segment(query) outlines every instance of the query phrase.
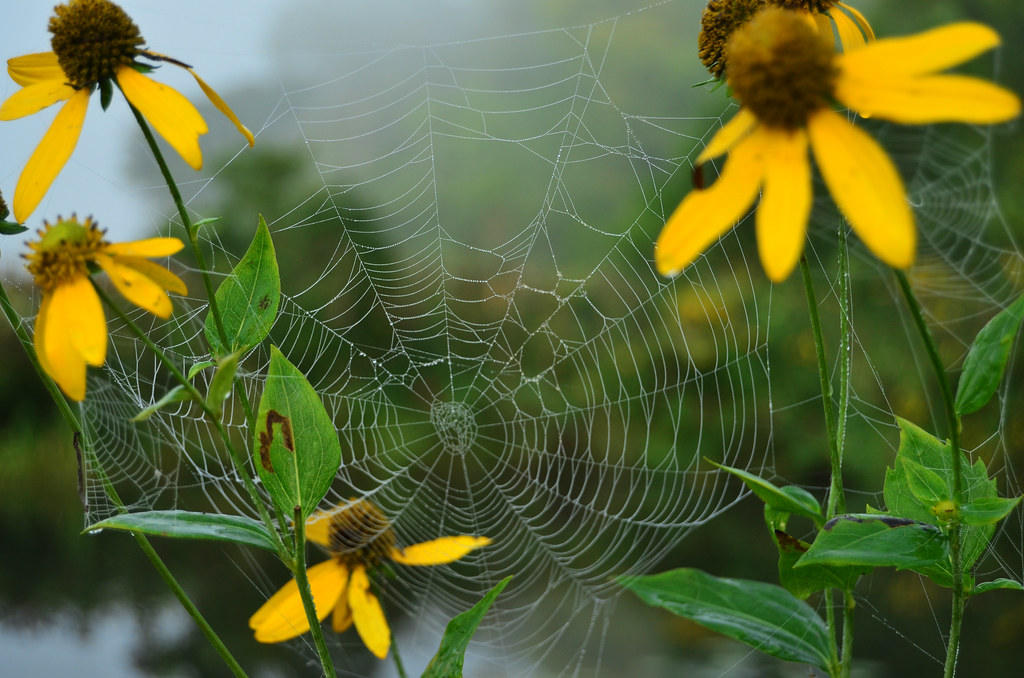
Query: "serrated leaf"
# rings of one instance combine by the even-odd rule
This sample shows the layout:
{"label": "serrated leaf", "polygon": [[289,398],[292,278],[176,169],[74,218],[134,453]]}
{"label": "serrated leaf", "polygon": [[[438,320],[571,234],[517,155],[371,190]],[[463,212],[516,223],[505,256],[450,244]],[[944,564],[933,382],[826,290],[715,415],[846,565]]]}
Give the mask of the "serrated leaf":
{"label": "serrated leaf", "polygon": [[223,403],[231,394],[238,365],[238,354],[234,353],[221,360],[210,383],[207,398],[207,402],[213,409],[219,413]]}
{"label": "serrated leaf", "polygon": [[888,566],[903,569],[927,567],[948,557],[948,540],[940,529],[930,524],[908,519],[861,514],[836,517],[830,521],[818,535],[808,551],[798,561],[796,568],[813,564],[837,566],[867,566],[871,567]]}
{"label": "serrated leaf", "polygon": [[183,385],[178,385],[173,388],[164,395],[161,399],[145,408],[131,419],[132,422],[138,422],[146,420],[159,410],[171,404],[188,401],[192,399],[191,394],[185,389]]}
{"label": "serrated leaf", "polygon": [[967,503],[961,507],[961,515],[965,525],[975,526],[994,524],[1006,517],[1020,502],[1024,496],[1019,496],[1015,498],[989,497],[983,497]]}
{"label": "serrated leaf", "polygon": [[227,341],[226,345],[221,341],[214,317],[211,313],[207,314],[204,331],[214,356],[220,356],[245,351],[260,343],[269,333],[276,317],[280,301],[280,276],[274,248],[269,231],[261,215],[256,233],[247,251],[230,276],[224,280],[215,295]]}
{"label": "serrated leaf", "polygon": [[781,531],[776,531],[774,536],[779,553],[779,567],[780,583],[791,593],[802,600],[817,592],[832,588],[848,591],[852,590],[861,576],[869,572],[871,568],[866,566],[805,565],[796,569],[796,564],[811,545]]}
{"label": "serrated leaf", "polygon": [[1024,294],[1012,304],[1004,309],[988,322],[978,334],[966,357],[958,385],[955,401],[956,412],[962,416],[976,411],[986,404],[994,394],[1003,376],[1010,352],[1024,317]]}
{"label": "serrated leaf", "polygon": [[830,654],[828,636],[825,624],[812,608],[780,586],[746,580],[718,578],[696,569],[684,568],[655,575],[620,579],[620,583],[650,605],[660,607],[753,647],[759,651],[779,659],[813,665],[827,672]]}
{"label": "serrated leaf", "polygon": [[209,367],[217,366],[217,361],[209,360],[193,364],[188,371],[187,378],[190,381],[201,371]]}
{"label": "serrated leaf", "polygon": [[286,359],[276,347],[272,347],[270,364],[257,414],[254,447],[256,451],[255,466],[267,490],[284,515],[292,515],[295,507],[301,507],[303,520],[310,514],[325,495],[338,470],[340,462],[340,445],[335,428],[318,395],[299,370]]}
{"label": "serrated leaf", "polygon": [[981,583],[976,586],[970,592],[970,596],[995,590],[1011,590],[1024,592],[1024,584],[1010,579],[1001,578],[996,580]]}
{"label": "serrated leaf", "polygon": [[713,465],[741,479],[753,493],[767,505],[778,510],[805,516],[812,519],[817,526],[824,522],[820,507],[816,499],[807,491],[795,486],[778,487],[768,481],[746,471],[740,469],[718,464],[712,461]]}
{"label": "serrated leaf", "polygon": [[425,669],[422,678],[462,678],[463,672],[464,655],[470,641],[483,617],[496,598],[508,584],[512,577],[508,576],[491,589],[475,606],[452,619],[447,626],[438,651]]}
{"label": "serrated leaf", "polygon": [[241,544],[276,551],[274,543],[264,524],[248,517],[172,510],[120,514],[94,524],[86,528],[85,532],[94,532],[105,529],[139,532],[156,536],[191,539],[209,540]]}

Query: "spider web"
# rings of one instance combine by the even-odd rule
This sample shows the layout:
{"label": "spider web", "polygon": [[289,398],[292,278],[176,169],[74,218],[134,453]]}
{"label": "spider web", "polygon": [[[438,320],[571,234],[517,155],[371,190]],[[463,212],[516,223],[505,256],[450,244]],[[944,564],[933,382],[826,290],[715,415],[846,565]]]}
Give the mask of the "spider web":
{"label": "spider web", "polygon": [[[210,216],[232,171],[275,149],[299,149],[298,169],[310,182],[268,219],[282,266],[284,298],[271,340],[309,378],[338,427],[344,458],[326,504],[367,496],[392,518],[401,545],[459,533],[488,535],[495,543],[447,567],[405,568],[382,588],[383,604],[400,629],[402,650],[430,657],[445,622],[509,574],[516,575],[475,638],[469,665],[478,675],[598,675],[603,651],[615,638],[616,577],[667,569],[680,542],[745,496],[742,486],[715,470],[704,458],[770,477],[789,468],[797,421],[822,415],[812,354],[792,357],[808,328],[796,278],[773,289],[763,278],[748,224],[743,222],[677,278],[665,279],[653,270],[652,247],[666,217],[689,188],[693,160],[734,109],[722,94],[688,87],[703,79],[690,49],[670,42],[682,32],[689,46],[702,3],[668,2],[632,10],[552,9],[496,18],[523,31],[469,26],[457,37],[425,38],[403,22],[376,34],[320,9],[322,36],[305,24],[305,42],[280,54],[277,90],[261,92],[264,116],[255,151],[232,152],[205,179],[185,185],[196,217]],[[988,130],[871,126],[900,166],[917,213],[922,243],[913,279],[952,364],[958,363],[978,326],[1020,291],[1022,258],[992,198]],[[252,515],[239,478],[196,406],[166,408],[142,424],[128,421],[172,386],[154,359],[114,320],[107,367],[92,372],[84,411],[93,445],[132,508],[201,508]],[[877,505],[878,472],[896,451],[895,413],[941,432],[942,409],[910,324],[882,269],[851,236],[854,343],[849,359],[859,379],[850,387],[848,445],[872,449],[877,465],[863,496]],[[202,333],[205,299],[184,299],[170,322],[134,315],[185,368],[209,357]],[[809,252],[825,311],[835,310],[837,216],[822,185],[817,185]],[[1018,485],[1005,459],[1010,402],[1001,392],[999,413],[973,445],[1010,495]],[[263,194],[250,197],[244,217],[229,215],[225,226],[203,231],[216,270],[226,275],[242,250],[229,228],[249,233]],[[244,359],[241,373],[250,401],[257,402],[270,351],[262,346]],[[985,562],[988,573],[1022,578],[1020,538]],[[90,523],[110,514],[94,469],[88,489]],[[252,440],[237,400],[224,414],[239,442]],[[284,582],[258,568],[252,580],[268,595]],[[893,343],[912,365],[889,363]],[[331,641],[357,647],[349,633]]]}

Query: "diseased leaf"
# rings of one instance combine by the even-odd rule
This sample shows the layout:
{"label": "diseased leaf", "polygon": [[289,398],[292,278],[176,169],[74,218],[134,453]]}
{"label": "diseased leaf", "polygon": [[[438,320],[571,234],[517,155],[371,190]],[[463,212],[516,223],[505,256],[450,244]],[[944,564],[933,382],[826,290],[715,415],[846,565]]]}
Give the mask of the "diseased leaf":
{"label": "diseased leaf", "polygon": [[284,515],[292,515],[295,507],[301,507],[303,519],[311,513],[327,492],[338,470],[340,462],[340,445],[334,425],[316,392],[298,369],[287,360],[276,347],[272,347],[270,364],[257,414],[254,447],[256,451],[255,466],[267,490]]}
{"label": "diseased leaf", "polygon": [[813,665],[827,672],[830,657],[828,635],[825,624],[812,608],[780,586],[746,580],[718,578],[696,569],[684,568],[655,575],[620,579],[620,583],[650,605],[662,608],[751,646],[761,652],[780,659]]}
{"label": "diseased leaf", "polygon": [[1024,316],[1024,294],[1012,304],[1000,312],[985,325],[975,339],[965,360],[958,385],[955,401],[956,412],[961,416],[975,412],[986,404],[994,394],[1003,376],[1010,352]]}
{"label": "diseased leaf", "polygon": [[161,409],[171,404],[188,401],[192,398],[189,392],[185,390],[184,386],[179,384],[166,393],[161,399],[145,408],[132,418],[131,421],[136,422],[144,421]]}
{"label": "diseased leaf", "polygon": [[106,529],[129,531],[165,537],[207,540],[235,543],[275,551],[274,543],[264,524],[249,517],[171,510],[119,514],[85,528],[85,532],[94,532]]}
{"label": "diseased leaf", "polygon": [[425,669],[422,678],[462,678],[463,672],[464,655],[470,641],[482,619],[496,598],[508,584],[512,577],[508,576],[491,589],[475,606],[452,619],[447,626],[438,651]]}
{"label": "diseased leaf", "polygon": [[776,531],[774,536],[779,553],[779,568],[780,582],[790,593],[803,600],[812,594],[825,589],[834,588],[846,591],[852,590],[859,578],[870,571],[870,567],[858,566],[806,565],[796,568],[796,563],[809,548],[809,544],[780,531]]}
{"label": "diseased leaf", "polygon": [[890,566],[902,569],[926,567],[948,557],[948,540],[940,529],[932,525],[909,519],[860,514],[840,516],[828,522],[809,549],[798,561],[796,568],[813,564],[839,566]]}
{"label": "diseased leaf", "polygon": [[226,336],[227,344],[222,341],[212,313],[207,314],[204,331],[214,356],[220,357],[237,352],[243,352],[257,345],[268,335],[276,317],[280,301],[280,281],[278,265],[272,240],[264,219],[260,216],[257,231],[247,251],[232,273],[220,286],[215,295]]}
{"label": "diseased leaf", "polygon": [[778,487],[770,482],[743,470],[711,462],[715,466],[739,478],[750,488],[753,493],[767,505],[778,510],[805,516],[813,520],[819,527],[824,521],[820,507],[816,499],[807,491],[795,486]]}

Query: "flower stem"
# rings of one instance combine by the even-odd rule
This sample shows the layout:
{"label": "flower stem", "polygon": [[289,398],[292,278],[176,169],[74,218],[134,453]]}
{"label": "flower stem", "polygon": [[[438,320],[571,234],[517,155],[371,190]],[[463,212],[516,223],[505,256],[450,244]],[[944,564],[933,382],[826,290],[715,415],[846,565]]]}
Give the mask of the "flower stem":
{"label": "flower stem", "polygon": [[215,425],[235,466],[238,470],[252,502],[267,528],[279,554],[284,558],[290,556],[290,549],[286,546],[272,520],[243,460],[236,449],[218,413],[207,403],[205,398],[166,355],[120,308],[101,287],[93,282],[93,286],[102,300],[131,331],[160,361],[172,374]]}
{"label": "flower stem", "polygon": [[392,625],[389,622],[389,627],[391,630],[391,652],[393,659],[399,678],[408,678],[398,648]]}
{"label": "flower stem", "polygon": [[854,633],[854,620],[855,602],[852,591],[844,591],[844,606],[841,674],[842,678],[849,678],[851,672],[852,664]]}
{"label": "flower stem", "polygon": [[[0,283],[0,306],[15,332],[27,356],[76,439],[81,440],[89,465],[98,475],[105,492],[120,512],[126,511],[123,503],[91,445],[77,416],[67,402],[50,376],[42,369],[33,344],[25,329],[23,321],[14,308],[2,283]],[[162,578],[234,675],[238,678],[247,678],[247,674],[194,604],[145,536],[141,533],[133,532],[133,537]]]}
{"label": "flower stem", "polygon": [[[129,106],[144,135],[169,190],[189,239],[190,245],[202,278],[208,301],[218,336],[224,346],[229,346],[229,343],[207,264],[198,241],[198,229],[193,225],[179,190],[156,140],[145,119],[135,106],[129,102]],[[255,428],[255,419],[252,408],[244,388],[235,388],[242,405],[250,428]]]}
{"label": "flower stem", "polygon": [[315,607],[307,576],[305,554],[305,524],[300,506],[296,506],[294,510],[294,557],[291,564],[305,612],[310,625],[311,634],[318,652],[324,673],[329,678],[336,678],[336,674]]}
{"label": "flower stem", "polygon": [[951,460],[954,510],[950,526],[950,549],[953,597],[951,619],[944,673],[944,678],[952,678],[955,674],[963,615],[966,599],[964,589],[962,555],[962,525],[960,511],[963,502],[961,457],[959,436],[961,425],[959,416],[956,412],[951,386],[935,342],[918,301],[906,276],[901,270],[894,269],[897,280],[925,347],[940,387],[948,423]]}

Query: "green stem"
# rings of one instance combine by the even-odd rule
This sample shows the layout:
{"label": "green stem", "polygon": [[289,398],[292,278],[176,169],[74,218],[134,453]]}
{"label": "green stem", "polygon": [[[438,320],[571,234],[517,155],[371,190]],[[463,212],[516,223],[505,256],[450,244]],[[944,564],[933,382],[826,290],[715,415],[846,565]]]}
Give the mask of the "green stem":
{"label": "green stem", "polygon": [[305,612],[310,625],[310,630],[326,676],[336,678],[336,674],[311,593],[306,570],[305,549],[305,526],[300,505],[296,506],[294,512],[294,557],[291,564]]}
{"label": "green stem", "polygon": [[[391,652],[393,659],[399,678],[408,678],[405,668],[398,649],[398,645],[395,638],[393,630],[391,632]],[[393,629],[393,627],[389,624],[389,629]]]}
{"label": "green stem", "polygon": [[831,518],[838,514],[845,512],[845,499],[842,481],[840,448],[837,439],[837,431],[832,400],[832,392],[825,353],[824,341],[810,269],[806,257],[801,255],[800,267],[810,318],[816,351],[820,385],[827,437],[829,445],[831,472],[831,484],[826,517]]}
{"label": "green stem", "polygon": [[961,457],[959,436],[961,425],[959,416],[956,412],[951,386],[935,342],[918,301],[905,274],[898,269],[894,269],[896,277],[926,350],[940,387],[948,423],[953,485],[952,491],[955,508],[950,526],[950,548],[953,596],[951,620],[944,674],[944,678],[952,678],[955,674],[958,655],[961,628],[966,598],[964,590],[962,558],[962,525],[960,511],[963,501]]}
{"label": "green stem", "polygon": [[207,403],[205,398],[166,355],[120,308],[103,289],[94,283],[93,285],[101,299],[131,331],[160,361],[172,374],[204,412],[217,429],[234,464],[238,470],[252,502],[267,527],[281,558],[288,557],[290,551],[281,538],[249,473],[247,467],[235,447],[228,432],[216,411]]}
{"label": "green stem", "polygon": [[842,678],[849,678],[851,674],[853,652],[854,630],[854,620],[855,602],[852,591],[844,591],[844,598],[843,633],[841,673]]}
{"label": "green stem", "polygon": [[[119,511],[125,512],[125,507],[92,447],[77,416],[71,408],[53,380],[41,367],[31,339],[28,335],[21,318],[14,308],[2,283],[0,283],[0,306],[15,332],[27,356],[76,439],[81,440],[90,467],[96,472],[107,495]],[[192,601],[144,535],[140,533],[132,533],[137,543],[168,586],[234,675],[238,678],[248,678],[246,673]]]}
{"label": "green stem", "polygon": [[[192,223],[183,200],[157,142],[145,119],[135,106],[129,102],[129,107],[142,131],[167,185],[189,239],[190,245],[202,278],[208,301],[218,336],[225,347],[230,346],[207,265],[198,240],[198,230]],[[250,429],[255,430],[255,419],[253,411],[244,388],[240,384],[236,391],[245,412]]]}
{"label": "green stem", "polygon": [[840,329],[839,340],[840,371],[839,378],[839,401],[836,431],[837,454],[840,466],[843,462],[846,427],[850,398],[850,382],[852,367],[851,341],[852,337],[851,320],[852,307],[850,287],[849,254],[847,239],[847,223],[842,221],[839,227],[839,268],[838,291],[840,307],[839,312]]}
{"label": "green stem", "polygon": [[830,588],[823,591],[823,602],[825,606],[826,616],[826,625],[829,632],[829,649],[830,653],[829,670],[829,674],[831,678],[841,678],[840,655],[836,630],[837,629],[834,606],[833,589]]}

